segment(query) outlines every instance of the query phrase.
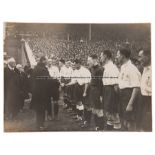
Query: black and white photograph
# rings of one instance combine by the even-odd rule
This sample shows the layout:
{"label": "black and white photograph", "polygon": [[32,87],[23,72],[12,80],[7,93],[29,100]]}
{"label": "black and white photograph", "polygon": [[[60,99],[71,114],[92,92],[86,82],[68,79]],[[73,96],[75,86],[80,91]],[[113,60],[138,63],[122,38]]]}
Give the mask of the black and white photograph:
{"label": "black and white photograph", "polygon": [[44,132],[63,131],[68,132],[70,131],[91,132],[152,132],[152,84],[151,49],[151,23],[37,23],[3,22],[4,33],[3,37],[4,43],[3,59],[4,68],[4,132]]}
{"label": "black and white photograph", "polygon": [[63,155],[130,155],[134,154],[139,155],[154,155],[155,130],[154,80],[155,52],[155,37],[154,4],[153,0],[81,0],[6,0],[1,0],[0,3],[0,71],[0,115],[0,154],[9,155],[46,155],[50,154]]}

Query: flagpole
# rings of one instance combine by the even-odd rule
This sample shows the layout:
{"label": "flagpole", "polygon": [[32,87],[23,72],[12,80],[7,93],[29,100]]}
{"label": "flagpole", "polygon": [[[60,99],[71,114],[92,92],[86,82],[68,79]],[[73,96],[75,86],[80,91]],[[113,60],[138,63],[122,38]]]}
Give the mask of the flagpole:
{"label": "flagpole", "polygon": [[91,24],[89,24],[89,41],[91,41]]}

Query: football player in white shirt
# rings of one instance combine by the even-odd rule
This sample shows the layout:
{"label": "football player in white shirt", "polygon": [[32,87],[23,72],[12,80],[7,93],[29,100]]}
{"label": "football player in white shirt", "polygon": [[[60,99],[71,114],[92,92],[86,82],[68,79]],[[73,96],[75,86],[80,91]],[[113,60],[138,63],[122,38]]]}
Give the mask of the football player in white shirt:
{"label": "football player in white shirt", "polygon": [[152,104],[151,100],[152,94],[152,79],[151,62],[151,51],[149,50],[140,50],[139,53],[139,60],[144,68],[143,70],[141,82],[141,92],[142,96],[141,109],[141,130],[146,131],[152,131]]}
{"label": "football player in white shirt", "polygon": [[59,69],[55,64],[54,60],[52,59],[48,59],[48,67],[47,65],[49,72],[50,76],[54,79],[59,79],[60,76]]}
{"label": "football player in white shirt", "polygon": [[[62,94],[61,96],[64,100],[63,95],[64,97],[64,87],[65,83],[64,82],[65,80],[64,79],[66,70],[65,61],[64,59],[60,59],[59,62],[59,68],[60,74],[58,75],[60,75],[59,79],[61,88],[61,94]],[[66,107],[65,103],[63,103],[63,106]]]}
{"label": "football player in white shirt", "polygon": [[65,64],[66,68],[65,77],[69,79],[70,79],[71,75],[73,71],[72,66],[71,67],[72,62],[71,61],[67,61]]}
{"label": "football player in white shirt", "polygon": [[135,130],[136,122],[136,115],[137,111],[136,106],[137,106],[140,92],[140,85],[141,75],[137,68],[132,64],[130,59],[131,53],[132,52],[128,49],[120,49],[117,53],[117,58],[120,63],[121,63],[121,67],[118,82],[120,90],[120,95],[119,99],[120,99],[121,112],[122,124],[124,128],[124,130],[134,131]]}
{"label": "football player in white shirt", "polygon": [[[76,89],[74,89],[76,85],[76,83],[74,83],[74,82],[76,75],[76,71],[75,64],[73,63],[71,63],[72,71],[71,78],[71,82],[69,82],[73,84],[69,85],[67,85],[69,84],[65,85],[69,87],[70,97],[71,108],[72,110],[70,114],[72,117],[73,115],[73,118],[77,118],[77,116],[76,111],[77,113],[76,108],[76,104],[74,94],[74,90]],[[76,117],[75,116],[76,114]]]}
{"label": "football player in white shirt", "polygon": [[107,129],[108,130],[112,130],[112,128],[116,129],[120,129],[121,127],[120,121],[119,118],[119,110],[118,91],[118,79],[119,71],[116,65],[113,63],[112,58],[112,54],[110,50],[104,50],[101,54],[101,61],[102,61],[104,65],[103,68],[104,68],[103,77],[102,81],[104,86],[103,97],[104,108],[103,108],[105,112],[106,117]]}
{"label": "football player in white shirt", "polygon": [[87,93],[88,85],[90,82],[91,78],[91,74],[89,70],[81,65],[81,61],[78,59],[77,58],[74,62],[76,70],[75,69],[74,76],[76,77],[72,77],[73,80],[68,84],[66,85],[73,85],[74,83],[74,94],[76,105],[77,113],[77,117],[78,115],[77,119],[82,121],[84,107],[83,103],[85,96],[86,98]]}
{"label": "football player in white shirt", "polygon": [[[48,67],[47,65],[49,72],[49,73],[51,77],[51,87],[50,91],[51,89],[52,99],[52,106],[51,108],[51,104],[49,105],[48,106],[48,119],[51,120],[50,115],[52,114],[53,119],[54,119],[58,120],[59,118],[58,119],[59,106],[58,102],[59,98],[59,89],[60,83],[58,79],[59,77],[59,71],[58,66],[57,68],[54,64],[54,60],[50,59],[48,61]],[[52,109],[52,112],[51,110]]]}
{"label": "football player in white shirt", "polygon": [[71,78],[73,70],[71,66],[71,61],[67,61],[65,64],[66,69],[63,74],[64,74],[64,82],[63,80],[64,84],[64,97],[65,109],[68,109],[69,112],[71,109],[70,94],[70,86],[66,86],[66,84],[68,84],[71,80]]}
{"label": "football player in white shirt", "polygon": [[65,60],[64,59],[60,59],[59,61],[60,73],[60,80],[62,88],[64,85],[64,78],[66,75],[66,69],[67,71],[65,64]]}

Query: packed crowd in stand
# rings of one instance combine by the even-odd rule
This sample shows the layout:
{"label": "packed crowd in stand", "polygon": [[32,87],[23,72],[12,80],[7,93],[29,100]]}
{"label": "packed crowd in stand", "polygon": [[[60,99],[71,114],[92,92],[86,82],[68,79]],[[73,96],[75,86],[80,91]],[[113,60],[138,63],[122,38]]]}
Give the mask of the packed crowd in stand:
{"label": "packed crowd in stand", "polygon": [[30,65],[24,66],[17,64],[14,58],[6,58],[5,63],[4,76],[4,83],[5,119],[14,119],[20,110],[21,112],[25,101],[24,100],[29,98],[31,95],[31,103],[30,107],[36,111],[36,120],[37,128],[44,131],[45,125],[44,127],[45,116],[50,120],[55,119],[59,120],[59,106],[58,102],[60,98],[60,94],[63,94],[64,110],[67,110],[71,115],[80,125],[83,130],[89,130],[92,126],[92,117],[94,122],[92,130],[108,131],[112,130],[123,131],[152,131],[151,112],[151,57],[150,49],[145,51],[147,43],[143,41],[136,42],[127,40],[123,41],[118,40],[114,41],[113,40],[87,41],[83,39],[77,41],[46,37],[33,37],[35,36],[25,38],[33,52],[35,57],[38,62],[34,69],[29,66]]}
{"label": "packed crowd in stand", "polygon": [[98,57],[100,53],[101,53],[103,49],[108,49],[112,51],[114,56],[115,55],[116,55],[117,50],[121,47],[127,47],[131,49],[132,53],[132,57],[136,58],[139,50],[142,49],[146,48],[146,42],[142,41],[137,42],[133,41],[127,41],[115,40],[117,41],[111,40],[91,41],[88,42],[88,41],[83,40],[71,41],[59,39],[55,39],[43,37],[41,38],[37,37],[33,37],[25,40],[29,41],[28,42],[31,48],[34,53],[35,57],[37,58],[43,55],[43,54],[47,56],[48,57],[54,56],[54,57],[57,61],[61,58],[63,58],[66,60],[72,60],[76,58],[80,58],[84,64],[85,66],[86,64],[87,56],[92,54],[96,54]]}

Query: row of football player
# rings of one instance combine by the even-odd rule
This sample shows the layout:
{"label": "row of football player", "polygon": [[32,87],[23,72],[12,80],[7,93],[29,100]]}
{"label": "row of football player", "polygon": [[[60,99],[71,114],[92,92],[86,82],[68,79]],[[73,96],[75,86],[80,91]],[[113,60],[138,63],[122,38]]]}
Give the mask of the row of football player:
{"label": "row of football player", "polygon": [[[98,59],[99,59],[96,55],[92,55],[88,56],[88,62],[89,69],[81,65],[80,60],[76,59],[73,64],[72,68],[69,66],[70,62],[66,62],[66,65],[63,59],[58,62],[61,68],[59,76],[61,77],[61,86],[64,87],[64,96],[66,104],[71,105],[70,102],[74,102],[73,104],[76,108],[77,115],[77,119],[84,121],[84,126],[90,126],[91,115],[93,114],[95,119],[97,129],[98,128],[103,129],[103,126],[111,125],[118,130],[120,127],[124,130],[141,130],[150,131],[152,127],[151,126],[151,53],[147,50],[143,50],[139,51],[139,60],[144,68],[142,75],[134,64],[130,61],[131,51],[128,49],[122,49],[117,52],[117,60],[121,65],[119,70],[112,60],[112,54],[110,50],[106,50],[102,52],[100,58],[104,65],[102,67],[99,63]],[[54,70],[49,64],[49,71],[52,77],[54,75]],[[57,68],[57,73],[59,71]]]}

